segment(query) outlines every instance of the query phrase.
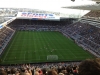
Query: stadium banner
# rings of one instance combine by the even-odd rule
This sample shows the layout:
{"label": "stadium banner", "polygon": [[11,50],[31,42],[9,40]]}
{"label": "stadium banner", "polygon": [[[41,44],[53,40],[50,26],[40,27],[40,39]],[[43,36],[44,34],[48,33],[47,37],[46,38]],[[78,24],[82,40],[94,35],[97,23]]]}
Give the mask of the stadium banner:
{"label": "stadium banner", "polygon": [[35,20],[33,19],[38,20],[48,20],[59,19],[60,21],[60,17],[54,14],[50,14],[42,13],[37,13],[25,12],[18,12],[17,17],[18,18],[27,19],[31,19]]}

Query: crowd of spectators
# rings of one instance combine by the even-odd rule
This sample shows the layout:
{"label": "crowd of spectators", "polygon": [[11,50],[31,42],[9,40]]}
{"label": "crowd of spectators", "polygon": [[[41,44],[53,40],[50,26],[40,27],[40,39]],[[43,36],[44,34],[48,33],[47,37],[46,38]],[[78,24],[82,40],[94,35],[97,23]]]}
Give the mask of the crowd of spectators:
{"label": "crowd of spectators", "polygon": [[67,63],[49,63],[35,64],[24,64],[13,66],[2,66],[1,65],[0,70],[2,70],[6,73],[9,74],[24,75],[59,75],[57,74],[62,75],[68,75],[76,73],[76,75],[78,74],[78,66],[80,62],[75,62],[71,63],[65,62]]}
{"label": "crowd of spectators", "polygon": [[54,63],[48,63],[34,64],[17,64],[13,66],[0,66],[0,75],[100,75],[100,58],[95,58],[97,59],[87,59],[83,61],[79,62],[68,62]]}
{"label": "crowd of spectators", "polygon": [[90,23],[85,23],[77,22],[73,24],[69,25],[68,26],[67,22],[62,21],[58,22],[60,21],[56,22],[58,21],[47,21],[43,20],[45,21],[37,20],[24,20],[26,21],[22,20],[17,20],[8,25],[12,28],[18,30],[25,30],[40,31],[59,31],[61,32],[68,37],[69,36],[74,39],[74,40],[78,42],[78,44],[82,44],[82,47],[83,45],[85,49],[92,50],[94,52],[95,52],[100,55],[100,39],[99,35],[100,37],[100,32],[99,28],[98,28],[94,26],[89,24]]}
{"label": "crowd of spectators", "polygon": [[8,27],[2,27],[4,28],[0,29],[0,53],[1,55],[2,51],[10,39],[10,38],[12,35],[14,31],[14,30]]}
{"label": "crowd of spectators", "polygon": [[[9,24],[9,27],[5,27],[0,30],[0,50],[6,42],[11,36],[14,32],[13,28],[14,29],[19,30],[32,30],[32,31],[36,30],[41,31],[41,30],[45,31],[50,30],[50,31],[54,31],[56,30],[61,32],[66,36],[71,38],[74,39],[77,44],[83,46],[81,47],[85,47],[85,49],[90,50],[96,53],[98,54],[96,55],[100,55],[100,32],[99,28],[98,28],[87,23],[76,22],[76,23],[68,25],[67,24],[66,22],[57,22],[53,21],[55,22],[49,21],[33,21],[33,22],[29,20],[27,21],[19,20],[22,22],[20,22],[16,20],[16,22],[11,22],[13,23]],[[91,59],[87,60],[86,60],[82,62],[69,62],[55,63],[51,63],[35,64],[30,64],[32,65],[28,64],[27,66],[27,64],[12,66],[0,66],[0,75],[100,75],[100,59],[93,59],[89,60]]]}
{"label": "crowd of spectators", "polygon": [[85,45],[83,46],[90,50],[92,50],[97,53],[100,54],[100,39],[99,35],[100,37],[100,32],[99,28],[98,28],[87,23],[84,23],[78,22],[76,23],[75,23],[71,25],[67,25],[62,28],[62,30],[63,34],[69,36],[79,43],[80,44]]}
{"label": "crowd of spectators", "polygon": [[8,25],[12,28],[15,28],[17,30],[26,30],[39,31],[49,31],[47,30],[52,31],[58,31],[62,26],[66,24],[63,20],[62,22],[60,21],[61,22],[57,21],[52,21],[38,20],[17,20]]}

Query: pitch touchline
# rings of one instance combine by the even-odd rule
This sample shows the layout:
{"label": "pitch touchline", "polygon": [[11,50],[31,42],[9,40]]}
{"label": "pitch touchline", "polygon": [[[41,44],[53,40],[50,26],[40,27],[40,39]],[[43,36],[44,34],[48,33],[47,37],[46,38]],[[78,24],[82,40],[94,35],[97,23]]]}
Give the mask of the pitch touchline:
{"label": "pitch touchline", "polygon": [[[30,62],[30,61],[33,61],[32,63],[35,62],[36,60],[42,60],[42,59],[30,59],[30,60],[14,60],[14,61],[4,61],[4,62],[15,62],[15,61],[21,61],[21,62],[29,61]],[[46,61],[48,61],[46,60]],[[34,60],[34,61],[33,60]],[[45,61],[45,60],[44,61]]]}

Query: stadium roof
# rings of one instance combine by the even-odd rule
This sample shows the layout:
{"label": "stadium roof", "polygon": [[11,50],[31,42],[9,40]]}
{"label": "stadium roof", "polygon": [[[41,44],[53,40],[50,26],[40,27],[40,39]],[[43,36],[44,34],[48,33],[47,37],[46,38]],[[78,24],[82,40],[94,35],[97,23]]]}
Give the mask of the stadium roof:
{"label": "stadium roof", "polygon": [[72,9],[76,9],[87,10],[100,10],[100,4],[95,4],[91,5],[87,5],[75,6],[66,6],[61,8],[67,8],[68,10],[68,8]]}
{"label": "stadium roof", "polygon": [[75,2],[74,2],[70,0],[0,0],[0,7],[3,8],[27,8],[36,9],[50,11],[59,12],[63,13],[67,12],[67,10],[60,7],[67,6],[72,6],[81,5],[92,4],[95,2],[88,0],[75,0]]}
{"label": "stadium roof", "polygon": [[[88,6],[96,4],[96,2],[89,0],[75,0],[74,2],[70,0],[0,0],[0,16],[15,16],[16,13],[20,11],[21,12],[28,12],[43,13],[50,13],[59,14],[63,17],[70,17],[72,16],[79,17],[79,18],[85,14],[89,12],[90,9],[91,11],[90,7],[89,10],[83,11],[88,7],[85,7],[85,6],[89,5]],[[84,6],[84,7],[84,9],[78,10],[76,10],[80,8],[78,7],[82,7],[80,6]],[[98,9],[100,9],[99,6]],[[66,8],[61,8],[64,7]],[[74,8],[75,7],[76,7],[78,8]],[[73,11],[75,12],[72,12]]]}

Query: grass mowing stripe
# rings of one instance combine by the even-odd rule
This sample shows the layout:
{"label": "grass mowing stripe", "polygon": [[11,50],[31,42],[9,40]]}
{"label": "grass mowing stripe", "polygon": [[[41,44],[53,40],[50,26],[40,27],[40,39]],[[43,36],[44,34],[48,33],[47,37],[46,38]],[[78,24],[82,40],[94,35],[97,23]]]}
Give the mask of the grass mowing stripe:
{"label": "grass mowing stripe", "polygon": [[[62,53],[61,55],[62,51],[62,50],[59,50],[58,54],[60,55],[63,60],[64,57]],[[59,40],[56,40],[57,43],[60,43]],[[60,37],[59,35],[59,39],[62,39]],[[58,37],[57,33],[56,36],[57,37]],[[62,46],[61,44],[60,46]],[[62,49],[63,49],[63,48],[62,47]],[[57,50],[58,50],[58,49],[57,48]],[[58,58],[59,60],[59,57]]]}
{"label": "grass mowing stripe", "polygon": [[[6,50],[3,56],[1,56],[1,58],[6,60],[7,60],[6,62],[2,62],[2,64],[6,64],[13,63],[11,64],[18,63],[30,63],[34,62],[32,63],[43,62],[53,62],[53,60],[47,60],[47,55],[56,55],[58,56],[58,60],[56,61],[66,61],[73,60],[71,61],[78,60],[83,60],[87,58],[95,58],[89,53],[88,53],[84,50],[78,46],[71,40],[68,38],[67,38],[59,32],[47,31],[48,32],[44,31],[18,31],[11,43]],[[18,57],[16,59],[12,58],[14,57]],[[11,46],[11,50],[9,51],[9,50],[9,49]],[[6,59],[3,57],[6,56],[7,56]],[[54,50],[52,53],[51,51],[54,49]],[[7,52],[8,50],[9,52],[7,54]],[[37,52],[34,52],[35,51]]]}
{"label": "grass mowing stripe", "polygon": [[[38,40],[34,43],[36,43],[35,45],[35,49],[36,49],[38,53],[40,53],[37,47],[38,45],[36,44],[39,43]],[[40,55],[37,55],[38,60],[40,60]],[[36,32],[36,37],[38,37],[38,35],[41,36],[39,34],[41,33],[37,34]]]}
{"label": "grass mowing stripe", "polygon": [[70,50],[69,50],[72,55],[75,56],[76,59],[78,57]]}

